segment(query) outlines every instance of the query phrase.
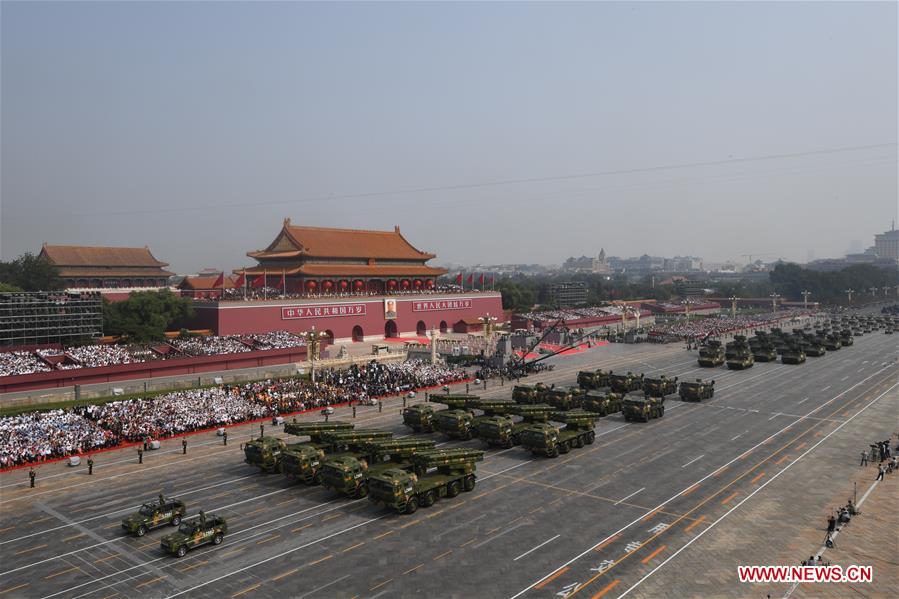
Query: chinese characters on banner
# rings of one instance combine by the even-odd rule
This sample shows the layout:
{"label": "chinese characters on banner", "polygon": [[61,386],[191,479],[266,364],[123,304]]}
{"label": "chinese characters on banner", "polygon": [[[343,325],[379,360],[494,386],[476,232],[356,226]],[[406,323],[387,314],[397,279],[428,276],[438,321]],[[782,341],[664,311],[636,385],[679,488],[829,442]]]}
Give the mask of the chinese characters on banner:
{"label": "chinese characters on banner", "polygon": [[335,305],[318,305],[290,306],[281,308],[281,316],[282,320],[326,317],[361,316],[366,314],[366,304],[337,304]]}
{"label": "chinese characters on banner", "polygon": [[413,301],[413,312],[468,309],[472,307],[472,299],[451,299],[449,300],[433,300]]}

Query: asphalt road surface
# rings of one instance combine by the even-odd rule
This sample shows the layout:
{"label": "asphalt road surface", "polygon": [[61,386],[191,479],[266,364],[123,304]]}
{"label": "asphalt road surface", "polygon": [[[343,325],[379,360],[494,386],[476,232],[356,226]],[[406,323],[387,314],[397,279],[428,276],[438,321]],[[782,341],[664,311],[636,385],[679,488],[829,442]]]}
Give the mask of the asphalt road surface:
{"label": "asphalt road surface", "polygon": [[[319,487],[291,484],[279,475],[264,475],[244,463],[239,444],[258,431],[257,424],[232,430],[227,448],[211,432],[190,437],[188,456],[181,455],[180,440],[169,441],[138,465],[133,448],[97,455],[94,475],[58,463],[40,468],[37,489],[27,489],[27,470],[0,475],[0,597],[78,598],[149,597],[460,597],[641,596],[640,582],[648,576],[679,576],[676,570],[658,566],[675,551],[693,551],[690,540],[751,498],[772,480],[868,407],[896,390],[897,338],[878,332],[856,338],[855,345],[796,366],[762,362],[745,371],[697,368],[695,354],[678,345],[611,345],[554,360],[556,370],[527,379],[573,386],[578,369],[597,368],[716,379],[716,397],[700,404],[668,398],[664,418],[646,423],[627,423],[620,414],[598,420],[596,443],[555,459],[536,458],[520,448],[488,450],[474,490],[410,515],[396,515],[365,500],[342,499]],[[190,515],[201,509],[228,517],[230,531],[222,545],[197,548],[180,560],[161,553],[158,540],[173,529],[157,530],[140,539],[122,535],[120,519],[161,492],[186,501]],[[401,400],[389,400],[380,414],[376,408],[360,408],[355,423],[408,435],[399,415]],[[494,385],[482,396],[510,397],[511,385]],[[433,434],[443,446],[484,447],[480,441],[449,442]],[[748,594],[735,583],[721,594]],[[348,410],[340,409],[333,419],[352,419]]]}

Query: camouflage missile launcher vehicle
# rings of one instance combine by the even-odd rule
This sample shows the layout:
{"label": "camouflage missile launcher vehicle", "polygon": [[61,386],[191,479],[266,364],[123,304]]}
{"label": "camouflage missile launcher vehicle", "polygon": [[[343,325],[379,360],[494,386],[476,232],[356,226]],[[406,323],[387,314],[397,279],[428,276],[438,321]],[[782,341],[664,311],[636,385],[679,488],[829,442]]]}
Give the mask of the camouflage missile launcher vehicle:
{"label": "camouflage missile launcher vehicle", "polygon": [[656,378],[644,378],[643,383],[643,387],[644,395],[655,397],[664,397],[678,392],[678,376],[671,379],[664,375],[660,377]]}
{"label": "camouflage missile launcher vehicle", "polygon": [[564,424],[564,428],[559,428],[549,423],[534,424],[521,431],[520,438],[522,447],[536,455],[541,455],[552,458],[558,457],[558,455],[567,453],[574,448],[579,448],[594,442],[595,436],[594,426],[598,415],[584,411],[569,411],[567,412],[555,412],[550,416],[551,420]]}
{"label": "camouflage missile launcher vehicle", "polygon": [[784,364],[803,364],[806,360],[806,355],[801,346],[798,342],[791,342],[784,351],[781,357],[781,362]]}
{"label": "camouflage missile launcher vehicle", "polygon": [[220,545],[228,531],[227,520],[223,517],[212,514],[207,516],[201,510],[198,521],[182,522],[177,531],[164,537],[161,541],[161,548],[166,553],[182,557],[191,549],[206,544]]}
{"label": "camouflage missile launcher vehicle", "polygon": [[159,495],[158,501],[144,503],[139,510],[122,520],[121,526],[127,533],[142,537],[150,530],[166,525],[178,526],[181,522],[186,513],[185,503],[177,499],[171,498],[166,499],[163,495]]}
{"label": "camouflage missile launcher vehicle", "polygon": [[625,398],[622,408],[625,420],[629,421],[633,420],[647,422],[651,419],[663,417],[664,413],[663,398],[630,396]]}
{"label": "camouflage missile launcher vehicle", "polygon": [[700,348],[698,360],[699,366],[706,367],[715,367],[725,364],[725,353],[724,349],[721,345],[720,341],[714,340],[708,340],[704,346]]}
{"label": "camouflage missile launcher vehicle", "polygon": [[611,391],[615,393],[625,394],[629,392],[641,390],[643,386],[644,374],[636,375],[629,371],[627,374],[610,374],[610,383]]}
{"label": "camouflage missile launcher vehicle", "polygon": [[616,413],[621,411],[621,402],[624,395],[616,393],[604,393],[597,391],[589,391],[584,395],[583,409],[603,417]]}
{"label": "camouflage missile launcher vehicle", "polygon": [[287,448],[287,444],[280,438],[268,436],[264,436],[249,441],[243,445],[245,456],[244,462],[256,466],[264,473],[271,473],[279,470],[283,451]]}
{"label": "camouflage missile launcher vehicle", "polygon": [[680,383],[679,391],[679,395],[682,401],[700,401],[704,399],[711,399],[714,394],[714,388],[715,380],[707,382],[697,378],[695,382],[689,382],[685,381]]}
{"label": "camouflage missile launcher vehicle", "polygon": [[404,408],[402,412],[403,420],[404,425],[410,428],[417,433],[423,432],[428,433],[433,432],[433,417],[436,412],[433,406],[426,403],[411,406]]}
{"label": "camouflage missile launcher vehicle", "polygon": [[826,350],[824,346],[817,337],[811,336],[807,336],[802,338],[802,339],[799,343],[806,356],[819,357],[826,355]]}
{"label": "camouflage missile launcher vehicle", "polygon": [[[490,446],[509,448],[520,444],[520,435],[523,430],[535,423],[548,421],[550,414],[557,408],[546,404],[536,404],[534,405],[518,405],[514,408],[510,408],[506,415],[489,416],[482,419],[479,423],[479,438]],[[523,417],[521,421],[514,421],[513,414]]]}
{"label": "camouflage missile launcher vehicle", "polygon": [[828,333],[824,338],[824,348],[828,351],[836,351],[842,347],[844,342],[840,341],[840,336],[835,333]]}
{"label": "camouflage missile launcher vehicle", "polygon": [[345,496],[359,498],[365,497],[368,493],[368,481],[371,476],[376,476],[388,469],[394,468],[410,471],[412,467],[411,456],[420,451],[434,450],[435,441],[428,439],[405,439],[380,440],[362,444],[358,451],[327,458],[322,462],[321,479],[323,487],[337,492]]}
{"label": "camouflage missile launcher vehicle", "polygon": [[539,383],[535,385],[516,385],[513,389],[512,397],[514,402],[521,404],[537,404],[541,403],[542,395],[548,387],[542,383]]}
{"label": "camouflage missile launcher vehicle", "polygon": [[565,389],[558,387],[546,390],[542,395],[543,403],[549,404],[555,407],[559,410],[568,410],[582,407],[583,401],[583,390],[577,387]]}
{"label": "camouflage missile launcher vehicle", "polygon": [[[496,416],[507,414],[521,404],[502,400],[491,400],[471,399],[466,402],[465,409],[451,410],[435,414],[435,429],[451,438],[456,439],[468,440],[479,435],[481,422]],[[478,416],[474,410],[479,410],[484,413]]]}
{"label": "camouflage missile launcher vehicle", "polygon": [[289,448],[282,453],[281,470],[284,476],[298,480],[308,484],[319,484],[321,480],[321,469],[323,461],[326,457],[335,457],[343,453],[357,451],[362,444],[377,440],[389,439],[393,436],[391,432],[372,429],[358,429],[347,431],[322,432],[318,437],[318,442],[313,442],[306,444],[300,444],[294,448]]}
{"label": "camouflage missile launcher vehicle", "polygon": [[776,361],[777,357],[777,353],[773,338],[769,336],[758,336],[749,340],[750,348],[754,361],[759,362],[767,362]]}
{"label": "camouflage missile launcher vehicle", "polygon": [[577,377],[577,385],[581,388],[588,390],[595,390],[609,385],[609,378],[611,371],[607,372],[601,369],[598,369],[594,371],[579,371]]}
{"label": "camouflage missile launcher vehicle", "polygon": [[726,344],[725,354],[726,364],[729,369],[746,369],[752,367],[754,363],[754,357],[749,345],[745,336],[741,335],[736,335],[733,341]]}
{"label": "camouflage missile launcher vehicle", "polygon": [[399,468],[389,468],[376,475],[370,476],[368,481],[370,501],[377,505],[389,507],[399,513],[413,514],[420,507],[429,507],[442,497],[456,497],[461,491],[469,492],[475,488],[476,480],[476,462],[483,460],[484,451],[457,448],[459,449],[438,449],[419,452],[411,456],[413,473]]}
{"label": "camouflage missile launcher vehicle", "polygon": [[854,342],[853,336],[851,330],[847,329],[842,329],[840,332],[840,339],[842,346],[846,347],[847,346],[853,346]]}

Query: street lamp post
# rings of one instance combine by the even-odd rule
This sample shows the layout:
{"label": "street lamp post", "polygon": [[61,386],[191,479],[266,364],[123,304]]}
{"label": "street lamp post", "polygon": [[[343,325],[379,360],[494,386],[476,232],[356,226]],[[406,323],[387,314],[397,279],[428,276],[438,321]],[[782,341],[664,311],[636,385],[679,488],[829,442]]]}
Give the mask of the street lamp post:
{"label": "street lamp post", "polygon": [[738,297],[734,295],[729,298],[731,302],[731,309],[732,317],[735,318],[736,312],[737,303],[739,298]]}
{"label": "street lamp post", "polygon": [[877,287],[873,287],[869,288],[869,290],[870,292],[871,290],[872,296],[875,296],[878,289]]}
{"label": "street lamp post", "polygon": [[811,295],[811,291],[805,290],[800,294],[803,296],[804,302],[804,309],[807,310],[808,308],[808,296]]}
{"label": "street lamp post", "polygon": [[855,291],[852,289],[848,289],[844,292],[847,294],[849,304],[851,304],[852,300],[852,295]]}
{"label": "street lamp post", "polygon": [[776,314],[777,308],[777,299],[782,296],[776,293],[773,293],[768,296],[772,298],[772,309]]}
{"label": "street lamp post", "polygon": [[311,380],[314,384],[315,380],[315,359],[319,351],[321,341],[328,336],[326,332],[316,332],[314,325],[310,331],[303,333],[302,335],[306,341],[308,355],[310,360]]}

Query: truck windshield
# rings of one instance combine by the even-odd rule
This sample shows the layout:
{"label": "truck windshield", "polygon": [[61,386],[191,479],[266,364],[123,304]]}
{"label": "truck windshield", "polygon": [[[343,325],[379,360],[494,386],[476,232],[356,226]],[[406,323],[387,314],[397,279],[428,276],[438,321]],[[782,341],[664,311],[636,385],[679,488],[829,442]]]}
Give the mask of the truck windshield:
{"label": "truck windshield", "polygon": [[186,535],[190,535],[194,533],[197,529],[197,525],[192,523],[185,523],[187,522],[181,524],[179,528],[179,532]]}
{"label": "truck windshield", "polygon": [[146,516],[150,516],[154,515],[156,511],[155,507],[148,504],[144,504],[141,508],[139,512],[142,515]]}

